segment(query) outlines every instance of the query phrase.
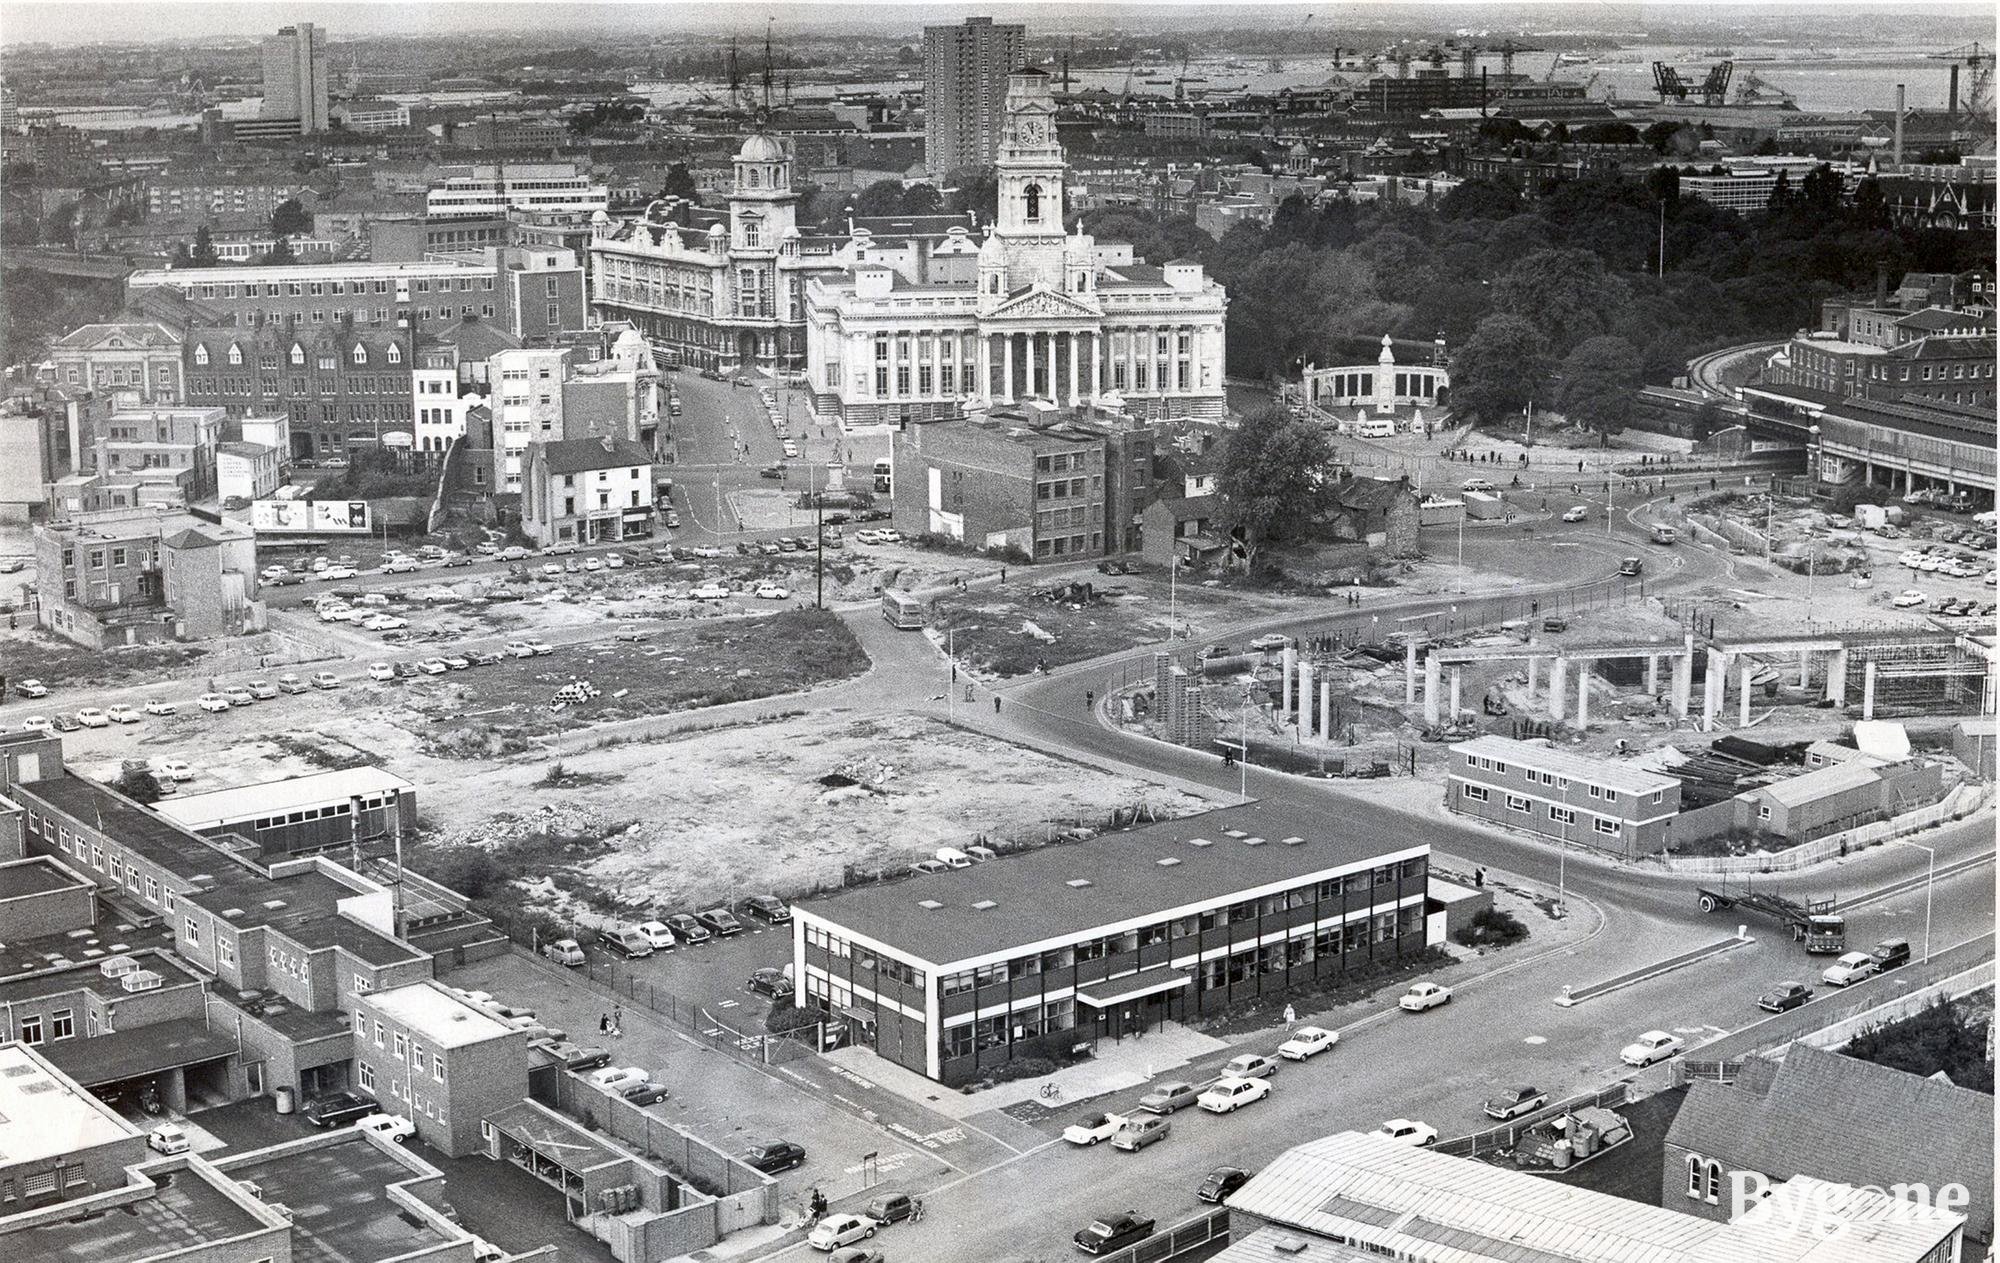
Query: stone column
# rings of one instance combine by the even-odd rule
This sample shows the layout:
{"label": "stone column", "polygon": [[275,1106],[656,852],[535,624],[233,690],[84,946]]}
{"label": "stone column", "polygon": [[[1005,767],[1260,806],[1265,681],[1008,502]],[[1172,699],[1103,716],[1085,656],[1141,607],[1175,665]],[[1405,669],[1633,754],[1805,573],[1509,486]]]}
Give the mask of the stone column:
{"label": "stone column", "polygon": [[1575,716],[1575,725],[1580,732],[1588,729],[1589,684],[1591,661],[1585,660],[1577,663],[1577,704]]}
{"label": "stone column", "polygon": [[1646,671],[1646,690],[1649,696],[1658,697],[1659,657],[1648,653]]}
{"label": "stone column", "polygon": [[1455,721],[1461,711],[1461,696],[1463,667],[1455,664],[1452,668],[1449,680],[1449,707],[1451,720]]}
{"label": "stone column", "polygon": [[1288,645],[1282,652],[1281,681],[1281,706],[1283,713],[1289,714],[1292,709],[1293,685],[1293,674],[1296,668],[1297,660],[1296,650]]}
{"label": "stone column", "polygon": [[1827,669],[1825,687],[1825,697],[1837,707],[1844,706],[1846,683],[1849,659],[1847,649],[1843,647],[1834,651]]}
{"label": "stone column", "polygon": [[1320,691],[1320,713],[1319,730],[1323,739],[1330,741],[1334,739],[1332,703],[1332,683],[1330,678],[1322,684]]}
{"label": "stone column", "polygon": [[1552,720],[1561,721],[1565,716],[1568,672],[1568,659],[1562,656],[1557,656],[1552,660],[1549,684],[1549,715]]}
{"label": "stone column", "polygon": [[1862,704],[1862,719],[1867,720],[1873,719],[1877,672],[1876,661],[1871,657],[1864,661],[1863,697]]}
{"label": "stone column", "polygon": [[1103,333],[1101,328],[1090,333],[1090,401],[1094,403],[1099,399],[1102,393],[1103,341]]}
{"label": "stone column", "polygon": [[1798,686],[1802,689],[1809,688],[1810,682],[1811,650],[1801,649],[1798,656],[1799,673]]}
{"label": "stone column", "polygon": [[1709,652],[1707,673],[1705,679],[1702,731],[1713,731],[1716,725],[1717,715],[1726,698],[1726,686],[1730,655],[1711,647]]}
{"label": "stone column", "polygon": [[1025,371],[1025,391],[1028,397],[1033,398],[1039,394],[1037,369],[1038,341],[1039,334],[1031,332],[1024,335]]}
{"label": "stone column", "polygon": [[1412,639],[1406,643],[1405,662],[1405,705],[1414,705],[1416,700],[1417,658],[1418,658],[1416,641]]}
{"label": "stone column", "polygon": [[1313,714],[1313,692],[1315,685],[1315,674],[1313,666],[1310,662],[1302,662],[1299,666],[1299,702],[1296,720],[1300,735],[1307,736],[1311,734],[1311,726]]}
{"label": "stone column", "polygon": [[1068,367],[1068,404],[1074,408],[1079,402],[1079,381],[1080,371],[1078,359],[1082,338],[1078,331],[1069,331],[1066,336],[1069,360]]}
{"label": "stone column", "polygon": [[1740,671],[1739,727],[1747,728],[1751,721],[1752,689],[1752,678],[1755,664],[1745,662]]}
{"label": "stone column", "polygon": [[977,363],[978,385],[977,396],[981,401],[990,403],[993,397],[992,386],[992,351],[990,335],[982,332],[977,337]]}
{"label": "stone column", "polygon": [[1010,333],[1001,334],[1003,345],[1003,376],[1001,392],[1001,401],[1011,403],[1014,399],[1014,372],[1015,368],[1014,347],[1014,335]]}
{"label": "stone column", "polygon": [[1436,652],[1432,651],[1425,656],[1425,687],[1424,691],[1425,719],[1427,725],[1436,726],[1439,722],[1442,680],[1441,675],[1441,667]]}

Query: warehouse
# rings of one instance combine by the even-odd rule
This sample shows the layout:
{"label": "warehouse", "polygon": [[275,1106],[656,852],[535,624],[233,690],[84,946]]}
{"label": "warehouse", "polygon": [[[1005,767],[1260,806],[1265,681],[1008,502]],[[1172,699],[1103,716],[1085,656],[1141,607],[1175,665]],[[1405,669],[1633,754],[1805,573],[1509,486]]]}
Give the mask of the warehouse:
{"label": "warehouse", "polygon": [[155,813],[189,831],[213,838],[232,833],[257,844],[260,859],[280,858],[389,837],[416,819],[415,785],[378,767],[362,766],[161,799],[152,805]]}
{"label": "warehouse", "polygon": [[1444,914],[1427,915],[1428,845],[1408,838],[1368,836],[1308,814],[1253,804],[996,859],[956,870],[850,890],[794,907],[794,976],[802,980],[798,1001],[838,1013],[878,1055],[951,1085],[1017,1058],[1060,1056],[1081,1045],[1219,1012],[1244,1000],[1283,991],[1381,959],[1420,952],[1444,936]]}

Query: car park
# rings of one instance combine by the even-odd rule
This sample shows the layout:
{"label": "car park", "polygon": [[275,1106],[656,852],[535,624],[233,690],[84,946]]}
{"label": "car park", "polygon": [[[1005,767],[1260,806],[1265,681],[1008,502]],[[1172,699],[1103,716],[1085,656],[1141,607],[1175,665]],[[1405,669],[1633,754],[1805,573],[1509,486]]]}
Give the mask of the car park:
{"label": "car park", "polygon": [[398,1115],[379,1113],[354,1123],[355,1130],[371,1133],[394,1143],[402,1144],[417,1131],[412,1121]]}
{"label": "car park", "polygon": [[1115,1252],[1144,1240],[1153,1235],[1156,1220],[1129,1211],[1097,1219],[1073,1235],[1073,1245],[1086,1254],[1098,1255]]}
{"label": "car park", "polygon": [[710,931],[692,916],[683,912],[664,917],[666,923],[682,943],[688,945],[695,945],[708,942],[713,936]]}
{"label": "car park", "polygon": [[1139,1101],[1139,1108],[1163,1115],[1170,1115],[1179,1109],[1196,1105],[1200,1091],[1192,1084],[1185,1081],[1168,1080],[1155,1082],[1152,1087]]}
{"label": "car park", "polygon": [[1407,1012],[1419,1012],[1449,1003],[1452,994],[1449,988],[1433,983],[1421,982],[1412,985],[1398,1000],[1398,1007]]}
{"label": "car park", "polygon": [[1767,1012],[1780,1013],[1804,1005],[1812,1000],[1814,993],[1810,987],[1798,981],[1784,981],[1760,996],[1756,1007]]}
{"label": "car park", "polygon": [[123,704],[115,704],[106,710],[106,716],[111,722],[121,724],[133,724],[141,721],[141,715],[133,707]]}
{"label": "car park", "polygon": [[656,951],[671,950],[675,945],[675,939],[670,927],[658,920],[649,920],[639,923],[633,927],[648,943]]}
{"label": "car park", "polygon": [[858,1214],[842,1212],[826,1216],[818,1221],[808,1234],[807,1242],[812,1248],[829,1253],[835,1248],[874,1236],[878,1228],[874,1221]]}
{"label": "car park", "polygon": [[153,1128],[147,1135],[147,1147],[155,1152],[166,1155],[171,1155],[189,1152],[192,1147],[184,1129],[172,1124],[163,1124]]}
{"label": "car park", "polygon": [[1502,1121],[1506,1121],[1521,1115],[1534,1112],[1547,1104],[1549,1099],[1548,1094],[1537,1087],[1526,1085],[1513,1087],[1489,1097],[1481,1106],[1487,1117]]}
{"label": "car park", "polygon": [[1398,1118],[1388,1120],[1374,1133],[1384,1138],[1415,1147],[1427,1147],[1434,1144],[1438,1138],[1436,1129],[1423,1122]]}
{"label": "car park", "polygon": [[1822,972],[1822,980],[1829,985],[1845,987],[1863,981],[1879,971],[1874,957],[1867,952],[1853,951],[1840,956]]}
{"label": "car park", "polygon": [[1223,1166],[1210,1171],[1196,1191],[1198,1200],[1211,1204],[1219,1203],[1249,1180],[1250,1172],[1239,1167]]}
{"label": "car park", "polygon": [[743,1161],[757,1170],[766,1174],[773,1174],[803,1166],[807,1156],[804,1148],[793,1142],[780,1139],[767,1139],[753,1142],[743,1154]]}
{"label": "car park", "polygon": [[772,925],[787,924],[792,920],[791,910],[784,902],[774,895],[760,894],[747,897],[741,903],[746,913]]}
{"label": "car park", "polygon": [[1127,1120],[1124,1115],[1100,1112],[1088,1115],[1065,1127],[1061,1138],[1069,1144],[1086,1147],[1093,1146],[1114,1136]]}
{"label": "car park", "polygon": [[102,709],[95,708],[83,708],[76,712],[75,719],[80,726],[90,728],[108,727],[111,721]]}
{"label": "car park", "polygon": [[1197,1102],[1199,1108],[1210,1113],[1229,1113],[1269,1096],[1273,1088],[1269,1079],[1226,1077],[1219,1080],[1200,1095]]}
{"label": "car park", "polygon": [[1680,1053],[1684,1047],[1684,1042],[1680,1037],[1661,1030],[1652,1030],[1644,1033],[1620,1051],[1620,1060],[1626,1064],[1641,1068],[1670,1058]]}
{"label": "car park", "polygon": [[776,1001],[782,1001],[791,998],[795,993],[795,987],[791,979],[785,975],[782,969],[771,967],[763,967],[753,971],[745,986],[752,992],[765,995]]}
{"label": "car park", "polygon": [[1252,1078],[1268,1078],[1276,1075],[1280,1064],[1270,1057],[1257,1054],[1242,1054],[1228,1061],[1218,1073],[1221,1077]]}
{"label": "car park", "polygon": [[206,712],[217,713],[230,709],[231,703],[226,697],[217,693],[204,693],[198,697],[197,702],[198,707]]}
{"label": "car park", "polygon": [[145,703],[143,709],[146,714],[156,716],[172,716],[177,714],[177,707],[174,703],[162,700],[153,700]]}
{"label": "car park", "polygon": [[380,1112],[380,1106],[374,1101],[353,1092],[339,1091],[311,1098],[306,1104],[303,1112],[307,1121],[317,1128],[344,1126]]}
{"label": "car park", "polygon": [[567,967],[581,967],[587,963],[586,955],[576,939],[564,938],[542,945],[541,952],[544,957],[560,965]]}
{"label": "car park", "polygon": [[695,919],[718,937],[727,937],[740,932],[743,927],[740,921],[726,908],[718,906],[696,913]]}

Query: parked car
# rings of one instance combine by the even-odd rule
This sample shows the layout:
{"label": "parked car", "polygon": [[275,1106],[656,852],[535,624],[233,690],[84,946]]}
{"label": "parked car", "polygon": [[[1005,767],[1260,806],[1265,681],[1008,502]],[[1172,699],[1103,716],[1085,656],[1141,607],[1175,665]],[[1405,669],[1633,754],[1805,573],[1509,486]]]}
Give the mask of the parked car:
{"label": "parked car", "polygon": [[1139,1101],[1139,1107],[1163,1115],[1170,1115],[1179,1109],[1195,1105],[1200,1092],[1195,1086],[1184,1081],[1170,1080],[1156,1083]]}
{"label": "parked car", "polygon": [[808,1234],[807,1243],[815,1249],[829,1253],[836,1248],[874,1236],[878,1228],[874,1221],[858,1214],[843,1212],[826,1216],[818,1221]]}
{"label": "parked car", "polygon": [[1620,1060],[1626,1064],[1642,1068],[1677,1055],[1684,1047],[1684,1042],[1680,1037],[1661,1030],[1652,1030],[1642,1034],[1620,1051]]}
{"label": "parked car", "polygon": [[506,654],[518,658],[526,658],[534,656],[534,650],[528,642],[522,641],[509,641],[504,647]]}
{"label": "parked car", "polygon": [[56,731],[54,722],[48,716],[31,715],[21,724],[21,731],[36,731],[48,736],[54,736]]}
{"label": "parked car", "polygon": [[189,1152],[191,1144],[184,1130],[179,1126],[172,1124],[163,1124],[153,1128],[147,1135],[147,1146],[154,1151],[166,1155],[171,1155]]}
{"label": "parked car", "polygon": [[910,1218],[915,1212],[916,1201],[910,1194],[902,1192],[887,1192],[872,1198],[861,1212],[882,1227]]}
{"label": "parked car", "polygon": [[403,1144],[416,1133],[415,1125],[409,1120],[398,1115],[379,1113],[354,1123],[356,1130],[372,1133],[397,1144]]}
{"label": "parked car", "polygon": [[159,699],[146,702],[143,709],[147,715],[160,716],[172,716],[177,714],[177,704]]}
{"label": "parked car", "polygon": [[1858,951],[1852,951],[1842,955],[1823,971],[1821,979],[1829,985],[1845,987],[1862,981],[1878,972],[1877,962],[1870,953]]}
{"label": "parked car", "polygon": [[541,952],[544,957],[565,967],[581,967],[587,963],[587,958],[579,943],[575,939],[565,938],[542,945]]}
{"label": "parked car", "polygon": [[93,728],[108,727],[111,721],[102,709],[86,707],[77,711],[74,718],[81,727]]}
{"label": "parked car", "polygon": [[380,1112],[379,1104],[354,1092],[340,1091],[315,1097],[307,1102],[303,1112],[308,1122],[320,1128],[343,1126]]}
{"label": "parked car", "polygon": [[474,666],[485,666],[496,665],[503,661],[503,656],[500,652],[488,651],[476,651],[467,655]]}
{"label": "parked car", "polygon": [[1503,1121],[1540,1109],[1548,1103],[1548,1094],[1537,1087],[1524,1085],[1514,1087],[1488,1098],[1483,1104],[1483,1111],[1488,1117]]}
{"label": "parked car", "polygon": [[279,694],[277,687],[271,682],[260,679],[254,679],[241,686],[224,686],[223,694],[231,699],[232,704],[241,704],[237,696],[239,692],[247,694],[252,701],[275,699]]}
{"label": "parked car", "polygon": [[1249,642],[1251,648],[1267,652],[1281,650],[1291,644],[1291,638],[1282,634],[1272,633],[1256,637]]}
{"label": "parked car", "polygon": [[1300,1061],[1307,1060],[1318,1053],[1335,1047],[1338,1041],[1337,1032],[1314,1026],[1305,1026],[1295,1031],[1277,1049],[1278,1055],[1284,1059]]}
{"label": "parked car", "polygon": [[132,706],[121,704],[115,704],[106,710],[106,716],[112,722],[120,724],[133,724],[141,721],[141,715]]}
{"label": "parked car", "polygon": [[751,992],[765,995],[775,1000],[787,1000],[795,994],[795,987],[791,979],[786,977],[781,968],[763,967],[753,971],[746,984]]}
{"label": "parked car", "polygon": [[368,665],[367,672],[370,679],[378,681],[393,681],[396,677],[395,668],[388,662],[375,662]]}
{"label": "parked car", "polygon": [[1250,1078],[1269,1078],[1276,1074],[1279,1068],[1278,1062],[1269,1057],[1257,1054],[1242,1054],[1232,1059],[1222,1067],[1218,1074],[1223,1077]]}
{"label": "parked car", "polygon": [[1439,1139],[1436,1129],[1423,1122],[1398,1118],[1385,1121],[1375,1134],[1415,1147],[1426,1147],[1434,1144]]}
{"label": "parked car", "polygon": [[329,671],[314,672],[309,682],[313,688],[323,690],[337,689],[340,685],[340,679]]}
{"label": "parked car", "polygon": [[1418,1012],[1449,1003],[1452,994],[1449,988],[1433,983],[1421,982],[1412,985],[1398,1000],[1399,1008],[1407,1012]]}
{"label": "parked car", "polygon": [[773,925],[789,923],[792,919],[790,907],[774,895],[761,894],[747,897],[742,902],[742,906],[747,913]]}
{"label": "parked car", "polygon": [[197,704],[201,710],[213,713],[218,713],[230,709],[231,703],[227,697],[217,693],[204,693],[198,697]]}
{"label": "parked car", "polygon": [[292,695],[308,692],[309,686],[294,673],[285,673],[277,679],[277,688],[279,692]]}
{"label": "parked car", "polygon": [[381,613],[370,616],[359,624],[365,630],[379,632],[403,629],[409,625],[407,620],[395,615]]}
{"label": "parked car", "polygon": [[636,1084],[630,1084],[620,1089],[620,1095],[627,1101],[639,1107],[649,1106],[669,1097],[670,1093],[666,1086],[653,1082],[641,1082]]}
{"label": "parked car", "polygon": [[683,912],[664,917],[665,922],[681,942],[688,945],[694,945],[708,942],[713,936],[710,931],[692,916]]}
{"label": "parked car", "polygon": [[695,914],[695,919],[718,937],[728,937],[740,932],[743,927],[740,921],[725,907],[717,906]]}
{"label": "parked car", "polygon": [[1785,981],[1760,996],[1756,1007],[1767,1012],[1780,1013],[1804,1005],[1812,1000],[1814,993],[1810,987],[1798,981]]}
{"label": "parked car", "polygon": [[1870,952],[1871,957],[1875,960],[1877,973],[1884,972],[1908,963],[1912,960],[1911,946],[1905,938],[1890,938],[1878,943]]}
{"label": "parked car", "polygon": [[614,926],[599,930],[598,941],[610,950],[631,959],[645,958],[653,954],[654,949],[647,937],[635,928],[627,926]]}
{"label": "parked car", "polygon": [[1153,1235],[1155,1224],[1153,1219],[1129,1211],[1097,1219],[1073,1235],[1073,1244],[1084,1253],[1095,1255],[1111,1253],[1144,1240]]}
{"label": "parked car", "polygon": [[1109,1113],[1095,1113],[1084,1117],[1066,1127],[1061,1138],[1073,1145],[1088,1147],[1109,1139],[1128,1121],[1124,1115]]}
{"label": "parked car", "polygon": [[561,1042],[550,1045],[550,1051],[561,1057],[567,1069],[578,1072],[591,1070],[609,1065],[612,1055],[607,1049],[593,1046],[582,1046]]}
{"label": "parked car", "polygon": [[1229,1113],[1269,1096],[1273,1087],[1268,1079],[1226,1077],[1219,1080],[1198,1097],[1197,1104],[1204,1111],[1215,1113]]}
{"label": "parked car", "polygon": [[637,1067],[614,1067],[606,1066],[591,1073],[589,1077],[591,1082],[599,1087],[614,1091],[618,1091],[632,1083],[649,1081],[650,1076],[644,1070]]}
{"label": "parked car", "polygon": [[539,639],[526,642],[534,656],[546,656],[553,653],[553,646]]}
{"label": "parked car", "polygon": [[1925,604],[1927,598],[1923,592],[1913,589],[1905,589],[1892,599],[1892,608],[1908,608],[1919,607]]}
{"label": "parked car", "polygon": [[1129,1118],[1111,1138],[1111,1146],[1122,1151],[1136,1152],[1167,1137],[1171,1131],[1171,1124],[1165,1117],[1151,1116]]}
{"label": "parked car", "polygon": [[46,686],[37,679],[24,679],[16,685],[16,692],[21,696],[32,699],[38,699],[48,697],[49,691]]}
{"label": "parked car", "polygon": [[194,767],[180,759],[164,758],[151,766],[155,776],[178,782],[192,780],[196,774]]}
{"label": "parked car", "polygon": [[675,938],[670,928],[664,923],[658,920],[649,920],[635,925],[634,929],[645,938],[655,951],[671,950],[675,945]]}
{"label": "parked car", "polygon": [[790,599],[791,594],[790,590],[778,584],[765,582],[758,584],[753,591],[753,595],[758,599],[771,600],[783,600]]}
{"label": "parked car", "polygon": [[74,716],[64,713],[59,713],[52,718],[52,725],[56,731],[64,733],[79,731],[83,726]]}
{"label": "parked car", "polygon": [[780,1139],[766,1139],[753,1142],[743,1154],[743,1161],[755,1169],[768,1174],[773,1174],[802,1166],[807,1156],[803,1147],[791,1141]]}
{"label": "parked car", "polygon": [[1197,1190],[1197,1199],[1205,1203],[1218,1204],[1249,1180],[1250,1172],[1241,1168],[1225,1166],[1210,1171]]}

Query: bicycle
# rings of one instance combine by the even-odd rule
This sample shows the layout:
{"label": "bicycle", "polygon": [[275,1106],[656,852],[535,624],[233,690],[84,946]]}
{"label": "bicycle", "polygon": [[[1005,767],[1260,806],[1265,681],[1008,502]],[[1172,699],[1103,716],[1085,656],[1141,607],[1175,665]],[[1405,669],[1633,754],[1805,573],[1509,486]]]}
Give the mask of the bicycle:
{"label": "bicycle", "polygon": [[1062,1091],[1058,1085],[1049,1083],[1041,1086],[1038,1092],[1040,1098],[1047,1101],[1055,1102],[1062,1100]]}
{"label": "bicycle", "polygon": [[925,1211],[924,1202],[920,1199],[913,1199],[910,1220],[913,1224],[923,1221]]}

